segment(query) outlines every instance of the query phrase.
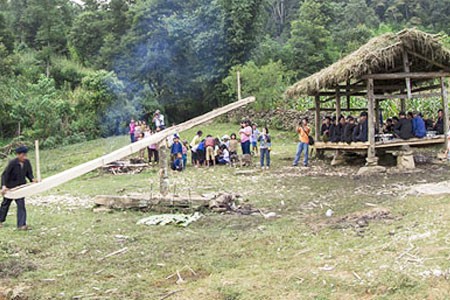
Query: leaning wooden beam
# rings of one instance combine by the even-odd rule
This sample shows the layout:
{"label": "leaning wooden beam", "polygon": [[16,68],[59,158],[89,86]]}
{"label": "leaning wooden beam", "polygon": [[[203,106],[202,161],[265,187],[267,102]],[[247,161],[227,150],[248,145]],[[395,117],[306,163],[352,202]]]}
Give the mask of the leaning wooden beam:
{"label": "leaning wooden beam", "polygon": [[142,140],[124,147],[111,153],[49,177],[43,180],[39,183],[25,185],[11,190],[6,193],[5,197],[11,199],[16,199],[26,197],[43,192],[90,172],[107,164],[116,161],[133,154],[136,153],[154,143],[157,143],[169,136],[178,133],[209,121],[219,116],[255,101],[255,97],[250,97],[237,101],[222,107],[178,125],[167,129]]}
{"label": "leaning wooden beam", "polygon": [[426,57],[422,55],[412,51],[407,51],[408,53],[421,59],[442,69],[446,71],[450,71],[450,67],[448,66],[446,66],[440,63]]}
{"label": "leaning wooden beam", "polygon": [[450,72],[414,72],[408,73],[402,72],[404,73],[396,73],[374,74],[370,74],[362,76],[362,78],[366,79],[371,78],[375,80],[381,80],[400,79],[404,79],[408,78],[415,79],[428,79],[446,77],[450,77]]}

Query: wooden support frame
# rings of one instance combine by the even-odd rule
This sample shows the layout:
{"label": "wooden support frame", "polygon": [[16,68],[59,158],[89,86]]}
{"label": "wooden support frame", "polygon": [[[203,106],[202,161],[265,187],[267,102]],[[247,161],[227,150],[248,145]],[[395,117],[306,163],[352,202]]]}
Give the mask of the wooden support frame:
{"label": "wooden support frame", "polygon": [[[404,72],[406,73],[410,73],[410,64],[407,52],[403,49],[402,53]],[[412,93],[411,80],[410,76],[405,78],[407,94],[407,98],[410,99],[412,98]]]}
{"label": "wooden support frame", "polygon": [[402,72],[404,73],[391,73],[375,74],[371,74],[362,76],[362,78],[367,79],[372,78],[370,79],[377,80],[387,80],[404,79],[408,78],[413,79],[429,79],[445,77],[450,77],[450,72],[414,72],[408,73]]}
{"label": "wooden support frame", "polygon": [[320,105],[321,107],[320,97],[321,96],[317,95],[315,97],[315,140],[318,141],[320,140],[321,122],[320,109],[321,111]]}
{"label": "wooden support frame", "polygon": [[31,195],[43,192],[76,178],[88,173],[107,164],[136,153],[143,149],[147,148],[151,144],[158,143],[169,136],[189,129],[202,124],[233,110],[256,101],[256,97],[248,97],[219,108],[195,118],[157,133],[149,137],[132,144],[126,146],[111,153],[67,170],[47,178],[38,183],[24,185],[11,190],[6,193],[5,197],[11,199],[17,199],[27,197]]}
{"label": "wooden support frame", "polygon": [[444,129],[444,134],[446,135],[445,144],[447,150],[448,144],[448,138],[447,133],[449,129],[449,108],[448,93],[446,80],[445,76],[440,78],[441,86],[441,93],[442,101],[444,112],[444,125],[443,123]]}
{"label": "wooden support frame", "polygon": [[337,88],[336,91],[336,96],[335,94],[336,100],[336,121],[338,124],[341,114],[341,100],[340,89]]}
{"label": "wooden support frame", "polygon": [[377,163],[376,159],[375,144],[375,126],[376,122],[375,117],[375,108],[374,85],[374,81],[372,77],[367,80],[367,88],[368,94],[367,92],[368,106],[368,139],[369,145],[367,159],[367,165],[376,165]]}
{"label": "wooden support frame", "polygon": [[413,51],[409,50],[406,52],[423,60],[431,64],[435,65],[435,66],[448,72],[450,72],[450,69],[446,66],[433,60],[428,58]]}

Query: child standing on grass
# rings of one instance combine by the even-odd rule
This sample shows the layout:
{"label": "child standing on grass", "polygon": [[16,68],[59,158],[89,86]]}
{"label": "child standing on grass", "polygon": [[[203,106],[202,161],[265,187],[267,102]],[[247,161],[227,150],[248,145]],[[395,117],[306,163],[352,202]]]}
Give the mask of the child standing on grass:
{"label": "child standing on grass", "polygon": [[233,133],[230,135],[229,148],[230,155],[237,155],[237,153],[239,142],[235,133]]}
{"label": "child standing on grass", "polygon": [[252,134],[250,138],[250,140],[252,147],[252,154],[256,156],[258,156],[258,140],[260,133],[258,129],[257,130],[257,125],[258,124],[254,123],[252,125]]}
{"label": "child standing on grass", "polygon": [[188,141],[186,140],[184,140],[182,146],[182,155],[183,165],[183,169],[186,169],[187,163],[187,158],[188,154],[187,156],[188,150]]}
{"label": "child standing on grass", "polygon": [[178,154],[182,155],[182,146],[180,142],[180,139],[178,135],[174,135],[173,138],[173,143],[171,146],[171,153],[172,163],[178,156]]}
{"label": "child standing on grass", "polygon": [[262,133],[258,138],[258,140],[260,144],[260,161],[261,169],[267,168],[268,170],[270,167],[270,161],[271,139],[269,134],[269,130],[265,127],[265,129],[264,127]]}

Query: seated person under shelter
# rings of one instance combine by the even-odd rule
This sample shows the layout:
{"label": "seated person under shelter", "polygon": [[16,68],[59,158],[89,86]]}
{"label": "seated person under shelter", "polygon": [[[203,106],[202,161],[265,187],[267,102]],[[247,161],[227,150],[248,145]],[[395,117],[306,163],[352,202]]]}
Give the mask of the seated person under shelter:
{"label": "seated person under shelter", "polygon": [[413,135],[418,138],[422,138],[426,136],[427,134],[426,126],[424,121],[420,112],[416,112],[413,114],[412,125],[413,131]]}
{"label": "seated person under shelter", "polygon": [[436,131],[437,134],[444,134],[444,113],[442,109],[439,109],[438,114],[438,118],[435,124],[434,125],[433,130]]}
{"label": "seated person under shelter", "polygon": [[331,118],[327,116],[327,117],[324,118],[321,128],[321,133],[322,141],[327,142],[329,141],[330,137],[330,136]]}
{"label": "seated person under shelter", "polygon": [[356,142],[367,142],[368,140],[368,116],[367,112],[362,112],[360,115],[359,122],[354,131],[354,139],[352,139]]}
{"label": "seated person under shelter", "polygon": [[397,138],[400,138],[405,140],[409,139],[413,137],[413,129],[412,122],[411,120],[406,118],[406,113],[404,112],[400,112],[399,116],[399,120],[397,124],[395,125],[394,129],[394,133]]}
{"label": "seated person under shelter", "polygon": [[356,126],[354,117],[350,116],[348,116],[347,119],[347,123],[345,124],[343,134],[342,141],[347,143],[351,143],[353,140],[353,133],[355,129]]}
{"label": "seated person under shelter", "polygon": [[340,116],[339,118],[339,122],[338,124],[334,126],[333,130],[330,133],[330,141],[336,143],[341,142],[344,131],[345,122],[345,118],[344,116]]}

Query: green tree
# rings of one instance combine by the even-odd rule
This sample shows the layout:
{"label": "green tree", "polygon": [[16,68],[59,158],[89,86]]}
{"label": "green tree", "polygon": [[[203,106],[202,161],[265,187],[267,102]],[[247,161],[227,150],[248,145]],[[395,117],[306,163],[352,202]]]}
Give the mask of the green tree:
{"label": "green tree", "polygon": [[332,51],[331,34],[328,28],[331,18],[330,8],[326,1],[306,0],[300,8],[298,19],[292,23],[291,37],[288,42],[288,46],[292,52],[291,60],[289,67],[297,72],[298,77],[302,77],[307,76],[325,67],[332,62]]}

